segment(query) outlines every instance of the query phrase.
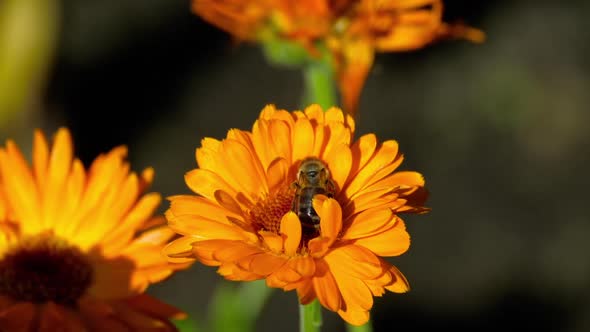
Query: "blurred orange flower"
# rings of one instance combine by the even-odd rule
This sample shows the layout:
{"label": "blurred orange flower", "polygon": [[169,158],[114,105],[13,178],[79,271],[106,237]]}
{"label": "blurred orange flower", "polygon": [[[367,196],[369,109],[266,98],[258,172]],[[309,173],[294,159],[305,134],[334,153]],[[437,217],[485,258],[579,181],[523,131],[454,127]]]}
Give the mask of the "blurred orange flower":
{"label": "blurred orange flower", "polygon": [[332,53],[343,105],[348,112],[354,115],[357,108],[362,88],[374,60],[374,52],[393,52],[413,50],[423,47],[432,42],[444,38],[462,38],[475,42],[482,42],[486,36],[482,31],[460,24],[449,24],[442,21],[443,4],[440,0],[251,0],[193,0],[193,11],[207,21],[228,32],[240,40],[263,42],[275,39],[285,39],[294,41],[307,48],[312,57],[319,54],[318,46],[325,45]]}
{"label": "blurred orange flower", "polygon": [[160,281],[185,265],[171,265],[161,253],[162,245],[171,240],[175,234],[163,224],[164,218],[151,216],[162,201],[158,193],[143,194],[153,179],[153,169],[146,169],[140,176],[129,172],[129,164],[124,160],[127,148],[119,147],[97,158],[88,170],[73,155],[73,148],[69,132],[62,128],[56,133],[52,149],[40,131],[35,132],[32,169],[28,164],[14,142],[10,140],[0,150],[0,331],[176,331],[169,318],[183,318],[183,313],[143,293],[149,284]]}
{"label": "blurred orange flower", "polygon": [[[197,259],[205,265],[218,266],[218,273],[230,280],[242,281],[266,279],[267,286],[297,291],[301,303],[306,304],[317,298],[324,307],[337,313],[350,324],[360,325],[368,321],[374,296],[381,296],[385,291],[406,292],[410,287],[401,272],[381,257],[400,255],[408,249],[410,242],[404,222],[397,214],[404,212],[420,213],[428,210],[423,205],[427,197],[422,175],[412,171],[395,172],[403,159],[394,140],[378,143],[374,134],[367,134],[352,142],[355,124],[352,118],[335,107],[324,112],[318,105],[309,106],[304,112],[279,110],[272,105],[264,108],[251,131],[230,130],[223,141],[206,137],[196,152],[198,167],[185,175],[186,184],[198,195],[170,196],[171,205],[166,214],[170,227],[183,236],[168,245],[164,250],[172,262],[187,263]],[[310,233],[300,219],[301,215],[291,211],[297,191],[293,184],[296,180],[300,163],[308,157],[318,158],[328,169],[334,189],[334,195],[314,195],[313,208],[320,220],[319,231]]]}

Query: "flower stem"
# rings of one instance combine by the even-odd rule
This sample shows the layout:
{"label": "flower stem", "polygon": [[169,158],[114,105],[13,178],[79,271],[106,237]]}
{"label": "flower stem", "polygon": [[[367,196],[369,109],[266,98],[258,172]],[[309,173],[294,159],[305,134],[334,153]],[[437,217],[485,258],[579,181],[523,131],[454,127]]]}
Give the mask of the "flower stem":
{"label": "flower stem", "polygon": [[373,331],[371,321],[369,321],[365,324],[360,326],[356,326],[348,324],[346,324],[346,328],[347,332],[371,332]]}
{"label": "flower stem", "polygon": [[317,299],[307,305],[300,305],[300,332],[319,332],[322,324],[321,309],[321,305]]}
{"label": "flower stem", "polygon": [[324,110],[333,106],[337,106],[337,102],[336,91],[332,67],[329,61],[321,59],[314,61],[310,61],[304,68],[304,101],[303,99],[304,106],[314,103],[321,105]]}

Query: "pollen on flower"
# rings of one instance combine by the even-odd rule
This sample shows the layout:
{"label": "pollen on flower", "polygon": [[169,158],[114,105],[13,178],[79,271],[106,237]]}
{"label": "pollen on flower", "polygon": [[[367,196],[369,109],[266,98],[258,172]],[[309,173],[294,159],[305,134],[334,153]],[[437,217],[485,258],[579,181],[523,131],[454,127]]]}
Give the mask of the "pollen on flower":
{"label": "pollen on flower", "polygon": [[281,218],[290,211],[292,207],[292,203],[295,193],[294,189],[286,187],[274,194],[268,196],[258,201],[255,206],[249,212],[253,226],[254,224],[258,229],[273,232],[279,234]]}
{"label": "pollen on flower", "polygon": [[4,295],[18,301],[27,301],[35,303],[53,302],[59,304],[70,306],[75,306],[77,301],[91,285],[93,278],[93,270],[83,253],[77,248],[69,245],[63,240],[47,234],[37,236],[24,239],[8,250],[0,260],[0,295]]}

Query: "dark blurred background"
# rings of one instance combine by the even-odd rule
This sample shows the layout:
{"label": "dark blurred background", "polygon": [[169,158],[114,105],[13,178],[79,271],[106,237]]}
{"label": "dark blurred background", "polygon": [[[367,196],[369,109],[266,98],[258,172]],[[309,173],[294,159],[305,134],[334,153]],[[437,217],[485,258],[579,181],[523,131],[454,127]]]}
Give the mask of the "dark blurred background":
{"label": "dark blurred background", "polygon": [[[445,1],[445,21],[461,20],[487,32],[487,41],[480,46],[461,41],[445,41],[412,53],[379,54],[362,96],[357,134],[375,132],[381,140],[397,139],[407,159],[401,168],[423,172],[430,192],[430,215],[405,217],[413,243],[408,253],[390,260],[407,275],[413,290],[403,295],[389,293],[376,301],[373,311],[375,331],[398,330],[511,331],[590,331],[590,221],[588,210],[590,119],[590,26],[588,1]],[[153,166],[157,172],[153,189],[167,195],[188,193],[182,174],[195,167],[194,151],[204,136],[223,138],[229,128],[249,129],[261,108],[269,102],[288,109],[298,109],[302,90],[301,72],[268,66],[256,45],[237,45],[224,33],[191,14],[188,0],[65,0],[58,3],[58,25],[55,49],[38,89],[28,107],[0,126],[0,139],[13,136],[22,147],[30,146],[32,128],[41,127],[50,133],[63,124],[72,130],[78,154],[87,165],[96,155],[122,143],[128,145],[133,169]],[[204,318],[214,287],[220,280],[213,268],[197,265],[150,289],[151,293],[189,312],[196,319]],[[296,294],[276,291],[257,322],[259,331],[297,331],[298,322]],[[344,331],[344,325],[335,314],[325,312],[325,331]]]}

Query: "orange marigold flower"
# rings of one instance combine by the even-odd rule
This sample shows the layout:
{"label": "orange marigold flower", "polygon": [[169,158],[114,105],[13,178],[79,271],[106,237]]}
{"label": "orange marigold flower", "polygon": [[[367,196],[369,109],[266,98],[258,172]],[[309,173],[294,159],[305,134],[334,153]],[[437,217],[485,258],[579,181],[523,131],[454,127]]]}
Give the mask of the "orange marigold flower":
{"label": "orange marigold flower", "polygon": [[[319,105],[308,106],[304,112],[279,110],[271,105],[263,109],[251,132],[231,129],[223,141],[206,137],[196,152],[197,168],[185,174],[186,183],[198,196],[184,195],[170,197],[171,205],[166,214],[170,227],[183,236],[168,245],[164,250],[172,262],[185,263],[197,259],[204,264],[219,267],[218,272],[227,279],[239,281],[266,279],[267,286],[297,291],[301,303],[306,304],[317,298],[324,307],[336,312],[349,323],[359,325],[367,322],[374,296],[381,296],[385,291],[404,292],[410,288],[400,271],[380,256],[398,256],[408,249],[410,240],[403,221],[397,214],[404,212],[423,213],[426,194],[423,176],[412,171],[395,172],[402,161],[397,142],[392,140],[379,143],[373,134],[365,135],[353,142],[354,120],[339,109],[331,108],[324,113]],[[310,193],[296,187],[310,188],[297,177],[308,176],[308,181],[314,182],[318,175],[331,183]],[[320,166],[298,174],[301,161],[316,157]],[[319,225],[310,224],[310,217],[319,217]],[[293,209],[294,201],[302,202],[298,209]]]}
{"label": "orange marigold flower", "polygon": [[143,194],[154,176],[153,170],[148,168],[139,175],[130,172],[126,160],[126,147],[119,147],[97,158],[88,170],[73,155],[73,148],[69,132],[62,128],[57,132],[51,150],[45,137],[40,131],[35,131],[31,168],[14,142],[8,139],[5,147],[0,147],[0,331],[176,331],[169,318],[183,318],[183,313],[143,293],[150,284],[166,278],[175,270],[185,266],[169,264],[161,252],[162,246],[173,238],[174,232],[165,226],[163,217],[152,217],[162,198],[156,193]]}
{"label": "orange marigold flower", "polygon": [[307,48],[313,57],[319,54],[318,46],[324,44],[330,51],[334,59],[336,72],[344,108],[354,116],[364,83],[374,60],[374,52],[395,52],[419,49],[434,41],[444,38],[464,38],[474,42],[482,42],[485,37],[482,31],[460,24],[448,24],[442,21],[443,4],[441,0],[301,0],[193,0],[193,11],[207,21],[230,33],[240,40],[264,42],[275,39],[286,39],[294,41]]}

